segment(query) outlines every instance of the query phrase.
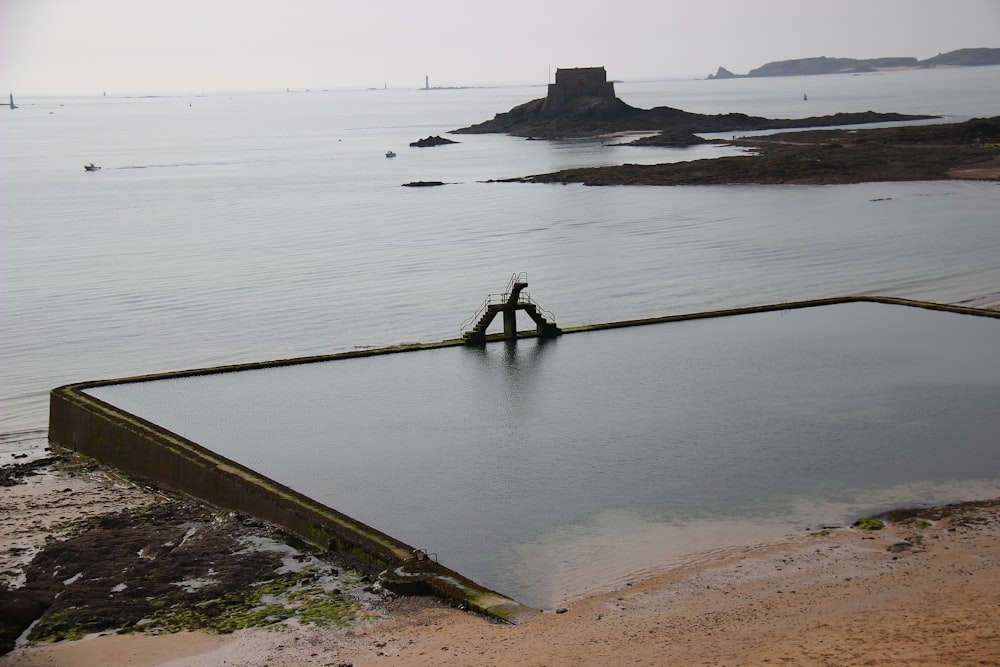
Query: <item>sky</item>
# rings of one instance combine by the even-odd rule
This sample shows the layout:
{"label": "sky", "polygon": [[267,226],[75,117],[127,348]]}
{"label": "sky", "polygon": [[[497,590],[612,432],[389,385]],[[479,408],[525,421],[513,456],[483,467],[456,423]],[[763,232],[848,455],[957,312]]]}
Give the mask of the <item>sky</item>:
{"label": "sky", "polygon": [[605,66],[610,79],[633,80],[706,77],[722,66],[740,75],[770,61],[819,56],[863,58],[897,56],[924,58],[965,47],[1000,47],[1000,0],[617,0],[613,2],[590,0],[389,0],[0,0],[0,91],[21,95],[206,94],[216,92],[422,87],[427,76],[432,87],[544,84],[557,67]]}

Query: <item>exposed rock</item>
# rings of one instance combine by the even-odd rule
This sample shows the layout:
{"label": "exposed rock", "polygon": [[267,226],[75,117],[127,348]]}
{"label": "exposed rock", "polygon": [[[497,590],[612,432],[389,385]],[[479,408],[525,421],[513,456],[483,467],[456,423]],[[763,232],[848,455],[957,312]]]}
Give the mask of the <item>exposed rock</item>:
{"label": "exposed rock", "polygon": [[437,135],[431,136],[410,143],[409,146],[414,147],[431,147],[450,144],[460,143]]}
{"label": "exposed rock", "polygon": [[974,119],[962,123],[859,130],[817,130],[779,134],[727,142],[755,150],[755,154],[651,165],[628,164],[617,166],[573,169],[509,180],[544,183],[582,183],[588,185],[698,185],[721,184],[838,184],[885,181],[942,180],[953,178],[1000,179],[1000,116],[988,119]]}
{"label": "exposed rock", "polygon": [[[56,456],[49,456],[26,463],[22,463],[7,465],[0,467],[0,487],[7,486],[13,486],[21,483],[22,479],[26,476],[36,474],[38,469],[46,467],[60,459]],[[14,455],[14,459],[23,458],[23,456]]]}
{"label": "exposed rock", "polygon": [[723,67],[720,66],[715,74],[712,74],[707,77],[709,79],[724,79],[737,78],[737,75]]}
{"label": "exposed rock", "polygon": [[[772,119],[735,113],[711,115],[693,113],[665,106],[646,110],[633,107],[615,96],[613,82],[607,82],[604,67],[557,69],[555,84],[549,84],[546,97],[521,104],[504,113],[499,113],[491,120],[451,132],[459,134],[504,133],[517,136],[548,139],[598,136],[631,132],[636,133],[664,132],[665,136],[659,140],[645,140],[648,145],[689,145],[693,140],[689,135],[699,133],[728,132],[825,126],[886,121],[927,119],[931,116],[909,116],[868,112],[799,119]],[[720,67],[720,74],[727,71]]]}
{"label": "exposed rock", "polygon": [[654,135],[639,138],[627,143],[634,146],[645,146],[678,147],[698,145],[712,142],[692,133],[681,130],[667,130]]}
{"label": "exposed rock", "polygon": [[[301,615],[318,624],[354,622],[361,603],[382,599],[363,594],[364,580],[354,570],[341,574],[338,568],[351,559],[338,553],[338,567],[332,567],[331,554],[309,553],[300,541],[252,519],[232,513],[224,513],[194,502],[176,501],[138,510],[126,510],[93,518],[65,539],[51,539],[29,565],[25,587],[0,591],[0,656],[13,648],[15,639],[32,623],[29,641],[60,641],[98,632],[169,632],[199,629],[220,632],[272,624]],[[295,590],[294,600],[284,601],[284,593]],[[336,584],[340,593],[329,591]]]}
{"label": "exposed rock", "polygon": [[415,181],[411,182],[405,183],[404,182],[403,187],[428,187],[441,186],[445,184],[444,182],[440,181]]}
{"label": "exposed rock", "polygon": [[499,113],[491,120],[452,132],[458,134],[506,133],[516,136],[551,139],[596,136],[623,132],[666,132],[673,137],[678,133],[743,132],[756,130],[827,126],[890,121],[928,119],[934,116],[868,112],[854,113],[841,113],[828,116],[793,119],[772,119],[736,113],[711,115],[693,113],[669,107],[657,107],[647,110],[632,107],[618,98],[581,97],[568,102],[555,113],[546,113],[544,97],[517,106],[505,113]]}
{"label": "exposed rock", "polygon": [[967,515],[985,507],[991,506],[991,501],[966,501],[942,506],[898,508],[880,513],[877,518],[896,523],[906,522],[915,518],[933,521],[940,521],[947,518],[953,518],[958,524],[968,520]]}

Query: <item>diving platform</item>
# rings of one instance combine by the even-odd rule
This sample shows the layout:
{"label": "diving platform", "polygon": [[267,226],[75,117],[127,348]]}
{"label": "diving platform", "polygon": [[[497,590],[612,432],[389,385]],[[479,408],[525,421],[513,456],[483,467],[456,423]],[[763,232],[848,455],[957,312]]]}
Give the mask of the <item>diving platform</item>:
{"label": "diving platform", "polygon": [[[463,339],[467,345],[482,345],[495,336],[487,336],[486,331],[497,315],[503,314],[503,334],[494,338],[514,340],[518,337],[516,317],[517,311],[522,310],[536,323],[536,329],[523,334],[544,338],[559,336],[563,332],[556,324],[551,313],[541,308],[524,290],[528,285],[526,273],[513,274],[505,292],[497,295],[489,295],[478,311],[463,324]],[[475,322],[471,329],[465,330],[471,322]]]}

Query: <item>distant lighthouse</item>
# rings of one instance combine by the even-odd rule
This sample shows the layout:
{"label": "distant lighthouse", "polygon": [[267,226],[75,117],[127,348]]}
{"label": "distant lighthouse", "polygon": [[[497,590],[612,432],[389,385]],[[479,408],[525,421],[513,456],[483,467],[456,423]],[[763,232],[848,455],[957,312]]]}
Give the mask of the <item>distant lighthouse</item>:
{"label": "distant lighthouse", "polygon": [[429,90],[429,76],[427,75],[425,75],[425,90]]}

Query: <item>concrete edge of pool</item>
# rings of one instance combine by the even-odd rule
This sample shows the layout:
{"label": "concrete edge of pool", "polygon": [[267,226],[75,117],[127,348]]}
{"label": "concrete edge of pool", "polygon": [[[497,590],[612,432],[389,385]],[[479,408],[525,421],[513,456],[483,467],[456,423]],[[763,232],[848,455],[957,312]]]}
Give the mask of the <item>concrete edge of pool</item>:
{"label": "concrete edge of pool", "polygon": [[[138,479],[188,494],[222,508],[247,514],[287,530],[320,549],[350,554],[381,579],[388,588],[407,594],[432,594],[446,601],[507,622],[518,623],[540,612],[480,585],[428,558],[412,547],[166,429],[85,393],[87,389],[100,386],[242,371],[465,345],[461,338],[434,343],[411,344],[342,353],[77,383],[55,388],[50,394],[49,441],[57,447],[82,453]],[[917,307],[1000,319],[1000,312],[888,297],[846,296],[564,328],[566,334],[652,324],[856,302],[870,302]],[[518,332],[518,338],[534,337],[534,332]],[[488,342],[504,339],[503,334],[487,337]]]}

